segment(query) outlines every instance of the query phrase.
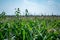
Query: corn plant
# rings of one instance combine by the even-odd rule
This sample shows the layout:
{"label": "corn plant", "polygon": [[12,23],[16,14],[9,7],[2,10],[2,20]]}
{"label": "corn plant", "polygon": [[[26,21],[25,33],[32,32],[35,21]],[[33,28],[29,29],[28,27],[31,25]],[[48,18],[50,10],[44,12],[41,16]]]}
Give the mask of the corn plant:
{"label": "corn plant", "polygon": [[9,21],[10,20],[4,19],[7,21],[0,21],[0,40],[6,40],[4,39],[11,40],[60,40],[60,18],[59,20],[55,19],[41,19],[36,17],[35,19],[31,18],[33,19],[27,18],[28,19],[23,18],[19,20],[20,19],[14,19],[13,17],[13,19]]}

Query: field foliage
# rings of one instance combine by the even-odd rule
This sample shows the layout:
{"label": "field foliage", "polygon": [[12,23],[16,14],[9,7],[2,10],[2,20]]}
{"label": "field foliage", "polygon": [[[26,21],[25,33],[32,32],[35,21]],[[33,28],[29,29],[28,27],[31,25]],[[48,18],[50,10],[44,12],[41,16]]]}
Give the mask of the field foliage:
{"label": "field foliage", "polygon": [[32,18],[31,18],[25,17],[27,18],[21,18],[19,19],[20,18],[7,19],[2,18],[4,19],[0,19],[0,40],[60,40],[60,20],[58,19],[52,19],[54,18],[50,19],[44,19],[46,18],[41,19],[36,17]]}

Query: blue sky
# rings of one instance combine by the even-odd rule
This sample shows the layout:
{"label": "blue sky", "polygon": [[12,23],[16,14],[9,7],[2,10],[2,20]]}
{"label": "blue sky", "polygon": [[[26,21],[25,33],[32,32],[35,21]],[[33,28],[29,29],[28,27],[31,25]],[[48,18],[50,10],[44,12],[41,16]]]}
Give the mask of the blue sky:
{"label": "blue sky", "polygon": [[52,11],[54,15],[60,15],[60,0],[0,0],[0,14],[3,10],[4,11],[8,14],[6,15],[14,15],[15,14],[14,11],[15,13],[15,8],[20,8],[21,12],[21,15],[23,15],[25,11],[25,9],[29,9],[28,10],[30,14],[31,16],[31,14],[36,15],[42,15],[40,14],[47,15],[52,15]]}

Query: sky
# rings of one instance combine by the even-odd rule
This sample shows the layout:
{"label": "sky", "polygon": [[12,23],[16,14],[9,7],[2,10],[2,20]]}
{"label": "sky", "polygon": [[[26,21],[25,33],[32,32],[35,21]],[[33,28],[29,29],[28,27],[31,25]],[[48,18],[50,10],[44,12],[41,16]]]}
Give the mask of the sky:
{"label": "sky", "polygon": [[21,15],[24,15],[25,13],[25,9],[28,9],[29,15],[52,15],[53,12],[53,15],[60,15],[60,0],[0,0],[0,13],[3,11],[5,11],[7,15],[14,15],[15,13],[15,8],[20,8],[21,12]]}

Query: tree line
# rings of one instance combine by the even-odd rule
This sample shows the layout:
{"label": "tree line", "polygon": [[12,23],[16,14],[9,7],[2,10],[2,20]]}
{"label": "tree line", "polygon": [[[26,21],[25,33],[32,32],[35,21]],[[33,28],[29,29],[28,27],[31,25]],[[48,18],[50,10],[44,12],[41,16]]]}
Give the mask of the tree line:
{"label": "tree line", "polygon": [[[18,17],[21,16],[21,10],[19,8],[15,8],[15,15],[16,15],[16,17]],[[0,13],[0,18],[5,17],[7,13],[5,11],[2,11],[2,13]],[[28,12],[28,9],[25,9],[25,16],[29,16],[29,12]],[[54,16],[52,12],[52,16]],[[44,16],[43,14],[41,16]],[[45,16],[46,16],[46,15]],[[49,15],[48,15],[49,16]],[[56,15],[55,16],[56,16]]]}
{"label": "tree line", "polygon": [[[22,16],[21,15],[21,10],[19,8],[15,8],[15,13],[16,17]],[[0,18],[5,17],[7,13],[4,11],[3,10],[0,14]],[[25,16],[28,16],[29,15],[28,10],[29,9],[25,9]]]}

